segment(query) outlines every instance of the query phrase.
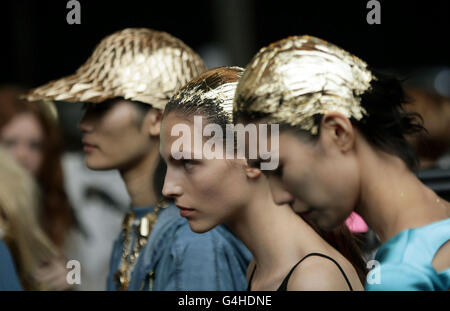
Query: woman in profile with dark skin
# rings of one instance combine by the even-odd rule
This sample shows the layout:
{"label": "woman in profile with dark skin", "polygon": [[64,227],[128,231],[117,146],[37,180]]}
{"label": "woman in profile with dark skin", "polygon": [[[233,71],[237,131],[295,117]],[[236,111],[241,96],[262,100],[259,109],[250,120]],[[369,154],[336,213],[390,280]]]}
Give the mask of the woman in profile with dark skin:
{"label": "woman in profile with dark skin", "polygon": [[310,36],[292,37],[276,42],[261,50],[249,64],[237,88],[234,105],[235,114],[238,121],[246,123],[277,123],[280,127],[278,168],[268,173],[274,200],[279,204],[302,205],[302,214],[308,214],[321,228],[331,229],[341,224],[352,211],[356,211],[377,234],[382,242],[375,259],[379,262],[379,273],[366,281],[366,290],[448,290],[450,286],[450,204],[441,198],[419,181],[412,171],[417,163],[415,155],[405,139],[406,135],[419,132],[423,129],[416,115],[405,111],[402,105],[406,100],[401,86],[396,79],[377,74],[370,70],[366,63],[333,44]]}
{"label": "woman in profile with dark skin", "polygon": [[[207,232],[223,222],[249,249],[255,257],[247,270],[248,290],[277,290],[281,291],[312,290],[363,290],[357,271],[363,271],[363,264],[359,254],[347,258],[338,251],[338,242],[333,246],[317,232],[304,220],[296,214],[289,204],[276,205],[272,198],[268,181],[259,168],[248,167],[246,158],[221,158],[219,153],[213,155],[206,149],[191,141],[176,148],[178,137],[175,133],[179,128],[194,133],[197,129],[202,132],[216,126],[216,140],[210,150],[214,153],[224,149],[227,132],[232,122],[232,102],[237,82],[243,71],[237,67],[221,67],[208,71],[193,79],[170,100],[165,109],[162,121],[160,139],[160,152],[167,165],[163,194],[168,197],[173,198],[182,216],[187,218],[191,229],[198,233]],[[351,240],[346,240],[344,236],[336,234],[334,241],[339,241],[343,246],[340,250],[347,249],[356,250]],[[202,155],[201,159],[189,159],[193,153]],[[203,137],[203,143],[207,143],[208,138]],[[202,120],[203,125],[199,125],[198,120]]]}

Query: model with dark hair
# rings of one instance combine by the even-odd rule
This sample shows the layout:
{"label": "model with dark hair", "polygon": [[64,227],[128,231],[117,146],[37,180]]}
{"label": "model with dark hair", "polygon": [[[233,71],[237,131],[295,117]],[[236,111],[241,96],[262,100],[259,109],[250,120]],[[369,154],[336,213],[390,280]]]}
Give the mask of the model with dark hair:
{"label": "model with dark hair", "polygon": [[438,196],[419,181],[412,171],[418,162],[404,136],[423,130],[417,115],[403,110],[404,93],[398,80],[371,72],[366,63],[335,45],[310,36],[292,37],[276,42],[261,50],[250,62],[237,88],[234,105],[235,113],[239,121],[246,122],[280,124],[279,148],[279,164],[276,170],[268,171],[273,197],[277,203],[301,206],[302,212],[323,228],[330,229],[342,224],[352,211],[359,213],[379,237],[383,245],[379,248],[375,259],[380,263],[378,277],[375,270],[366,284],[367,290],[446,290],[450,288],[450,204]]}
{"label": "model with dark hair", "polygon": [[[212,126],[217,126],[217,139],[213,145],[214,152],[228,145],[227,137],[233,123],[232,110],[232,103],[238,79],[242,75],[243,69],[236,67],[220,67],[208,71],[192,80],[173,97],[165,107],[161,129],[161,155],[168,165],[163,190],[163,194],[174,199],[182,215],[188,219],[191,229],[199,233],[206,232],[223,223],[243,241],[254,255],[254,259],[247,270],[248,290],[363,290],[357,271],[365,269],[359,254],[355,254],[356,246],[341,233],[332,233],[324,237],[304,220],[287,204],[277,205],[272,198],[268,181],[259,168],[250,168],[246,159],[233,156],[221,157],[219,152],[212,158],[201,144],[187,142],[175,149],[179,137],[171,134],[179,128],[190,129],[190,134],[198,130],[203,132]],[[195,121],[195,117],[203,120],[201,128]],[[339,250],[353,254],[347,259]],[[213,138],[202,137],[206,145]],[[350,234],[344,225],[340,230]],[[203,156],[192,158],[191,154],[199,154]],[[218,134],[220,128],[223,134]],[[301,268],[295,268],[300,264]]]}

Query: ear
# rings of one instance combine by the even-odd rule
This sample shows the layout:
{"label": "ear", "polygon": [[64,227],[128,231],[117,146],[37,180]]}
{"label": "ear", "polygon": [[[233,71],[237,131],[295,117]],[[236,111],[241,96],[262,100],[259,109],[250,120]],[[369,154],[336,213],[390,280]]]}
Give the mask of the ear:
{"label": "ear", "polygon": [[324,115],[322,119],[321,124],[320,135],[326,142],[335,144],[341,152],[346,152],[354,148],[356,136],[355,130],[349,119],[342,114],[337,112],[331,112]]}
{"label": "ear", "polygon": [[145,128],[146,132],[147,130],[149,134],[151,136],[159,136],[160,132],[161,123],[162,117],[162,111],[159,109],[151,108],[147,113],[144,120],[143,124]]}
{"label": "ear", "polygon": [[261,175],[262,173],[260,169],[249,166],[247,161],[245,161],[244,167],[247,178],[252,179],[258,179]]}

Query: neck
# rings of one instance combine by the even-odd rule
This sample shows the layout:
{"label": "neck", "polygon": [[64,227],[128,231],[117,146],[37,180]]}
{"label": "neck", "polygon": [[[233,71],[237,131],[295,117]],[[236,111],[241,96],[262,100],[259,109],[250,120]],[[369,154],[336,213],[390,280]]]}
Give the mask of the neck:
{"label": "neck", "polygon": [[401,159],[395,156],[390,155],[380,151],[370,152],[366,147],[365,161],[361,165],[361,186],[360,201],[356,210],[365,220],[368,224],[377,234],[383,243],[404,230],[419,227],[441,219],[448,217],[448,208],[444,200],[439,200],[439,197],[431,190],[421,183],[419,179],[408,169]]}
{"label": "neck", "polygon": [[276,205],[273,201],[269,187],[264,187],[264,185],[256,185],[257,190],[247,197],[253,198],[242,209],[240,213],[227,223],[231,230],[240,238],[253,254],[256,265],[262,274],[283,270],[292,266],[300,259],[313,249],[325,245],[320,241],[324,242],[314,230],[308,225],[293,211],[289,205]]}
{"label": "neck", "polygon": [[132,164],[120,170],[120,173],[125,184],[133,206],[138,207],[144,207],[157,204],[158,198],[154,191],[154,185],[153,178],[154,172],[157,166],[159,157],[158,148],[152,148],[145,156],[139,159]]}

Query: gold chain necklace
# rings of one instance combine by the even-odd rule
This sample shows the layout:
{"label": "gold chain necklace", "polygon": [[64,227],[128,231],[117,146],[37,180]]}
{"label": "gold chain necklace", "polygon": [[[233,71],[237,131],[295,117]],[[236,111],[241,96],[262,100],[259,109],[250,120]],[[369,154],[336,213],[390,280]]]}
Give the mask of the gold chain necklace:
{"label": "gold chain necklace", "polygon": [[118,290],[127,290],[130,282],[132,272],[139,256],[140,252],[146,244],[153,227],[157,220],[159,211],[169,206],[165,201],[161,203],[158,203],[154,211],[150,212],[143,216],[136,226],[136,240],[132,249],[131,244],[133,223],[134,223],[136,217],[134,211],[129,211],[126,215],[122,224],[122,230],[123,244],[124,249],[119,266],[119,268],[114,275],[114,281],[116,282]]}

